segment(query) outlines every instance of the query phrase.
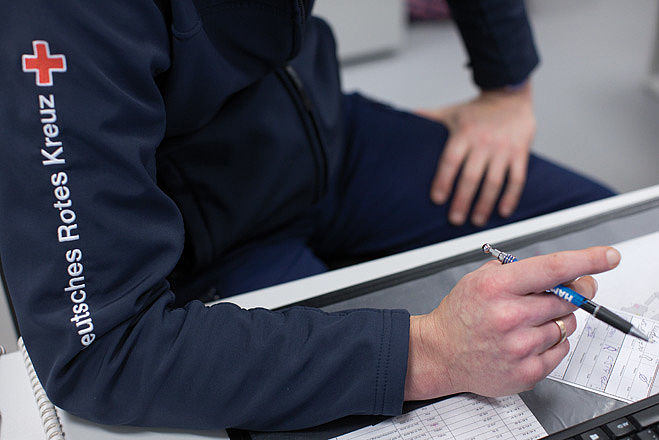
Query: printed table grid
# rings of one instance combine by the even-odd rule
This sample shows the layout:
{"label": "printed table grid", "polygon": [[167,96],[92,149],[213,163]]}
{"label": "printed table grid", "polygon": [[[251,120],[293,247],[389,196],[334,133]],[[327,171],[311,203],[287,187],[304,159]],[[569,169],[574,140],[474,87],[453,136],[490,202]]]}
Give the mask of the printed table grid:
{"label": "printed table grid", "polygon": [[466,394],[444,400],[391,419],[374,426],[364,428],[337,438],[341,440],[392,440],[396,439],[415,440],[437,439],[448,440],[531,440],[547,435],[546,433],[518,395],[499,398],[490,398]]}

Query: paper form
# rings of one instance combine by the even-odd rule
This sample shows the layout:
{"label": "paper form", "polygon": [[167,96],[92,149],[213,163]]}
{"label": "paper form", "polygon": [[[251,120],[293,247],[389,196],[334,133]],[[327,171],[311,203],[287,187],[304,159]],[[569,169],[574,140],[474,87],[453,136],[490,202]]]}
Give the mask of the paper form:
{"label": "paper form", "polygon": [[620,264],[615,269],[594,276],[600,285],[595,300],[599,304],[610,308],[614,308],[640,316],[644,316],[659,321],[659,282],[657,256],[659,248],[659,231],[613,245],[622,254]]}
{"label": "paper form", "polygon": [[[621,332],[582,311],[577,311],[577,331],[569,337],[570,349],[568,354],[548,377],[555,380],[627,402],[634,402],[649,396],[659,391],[659,384],[656,380],[659,363],[659,343],[647,343],[639,339]],[[614,311],[656,341],[659,334],[659,322],[646,318],[636,316],[624,312]]]}
{"label": "paper form", "polygon": [[[657,369],[659,365],[659,342],[648,344],[614,329],[581,310],[576,310],[577,330],[570,337],[570,352],[548,377],[552,379],[627,402],[633,402],[658,392]],[[611,309],[634,324],[652,339],[657,341],[659,312],[659,279],[657,272],[656,252],[659,247],[659,231],[613,245],[622,255],[618,268],[594,276],[600,285],[594,301]]]}
{"label": "paper form", "polygon": [[489,398],[465,393],[418,409],[375,425],[371,426],[337,437],[337,440],[382,440],[405,439],[478,440],[497,439],[502,440],[532,440],[548,435],[520,397],[516,395],[498,398]]}

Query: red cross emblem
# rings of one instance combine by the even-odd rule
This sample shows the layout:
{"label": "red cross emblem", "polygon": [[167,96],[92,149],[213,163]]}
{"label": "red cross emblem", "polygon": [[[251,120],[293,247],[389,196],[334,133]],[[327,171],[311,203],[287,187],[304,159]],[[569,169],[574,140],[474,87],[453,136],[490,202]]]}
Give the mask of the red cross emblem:
{"label": "red cross emblem", "polygon": [[36,84],[39,86],[53,86],[53,81],[52,72],[67,72],[66,59],[64,55],[51,55],[48,42],[40,40],[36,40],[32,42],[34,55],[26,54],[22,55],[22,68],[24,72],[36,72]]}

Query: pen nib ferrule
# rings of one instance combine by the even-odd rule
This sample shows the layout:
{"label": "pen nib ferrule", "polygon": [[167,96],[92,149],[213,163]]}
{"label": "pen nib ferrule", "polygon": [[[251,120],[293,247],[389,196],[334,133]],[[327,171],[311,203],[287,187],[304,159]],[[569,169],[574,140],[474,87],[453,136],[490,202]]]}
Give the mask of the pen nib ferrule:
{"label": "pen nib ferrule", "polygon": [[647,342],[651,342],[648,336],[646,335],[636,327],[632,326],[629,331],[629,334],[633,336],[643,340]]}

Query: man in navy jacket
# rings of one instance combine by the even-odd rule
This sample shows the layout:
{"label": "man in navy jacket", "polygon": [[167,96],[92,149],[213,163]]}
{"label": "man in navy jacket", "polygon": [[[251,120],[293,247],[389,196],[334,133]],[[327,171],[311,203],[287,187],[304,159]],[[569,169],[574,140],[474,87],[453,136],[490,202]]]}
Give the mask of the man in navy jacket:
{"label": "man in navy jacket", "polygon": [[[24,0],[3,5],[0,73],[4,83],[0,109],[2,163],[0,173],[0,255],[20,328],[37,372],[53,403],[73,413],[102,423],[195,428],[244,427],[259,429],[291,429],[314,425],[349,414],[398,414],[403,401],[469,391],[498,396],[530,387],[548,373],[568,351],[552,320],[561,316],[573,332],[572,308],[554,297],[536,293],[565,280],[611,268],[618,261],[615,251],[599,248],[532,259],[505,267],[489,264],[463,279],[434,313],[412,318],[403,310],[358,310],[329,314],[299,307],[283,311],[243,310],[229,303],[207,308],[200,302],[325,271],[336,260],[369,258],[449,238],[610,195],[609,190],[529,154],[534,125],[528,77],[538,61],[523,3],[518,0],[464,0],[452,2],[453,14],[465,41],[475,82],[483,91],[475,100],[426,115],[444,123],[397,111],[357,95],[341,94],[333,37],[326,23],[309,15],[313,0],[121,0],[114,2]],[[587,295],[595,294],[592,279],[585,277],[574,284]]]}

